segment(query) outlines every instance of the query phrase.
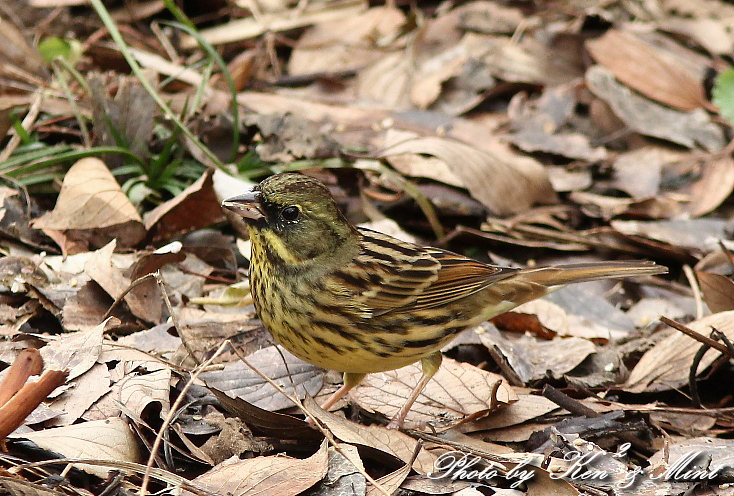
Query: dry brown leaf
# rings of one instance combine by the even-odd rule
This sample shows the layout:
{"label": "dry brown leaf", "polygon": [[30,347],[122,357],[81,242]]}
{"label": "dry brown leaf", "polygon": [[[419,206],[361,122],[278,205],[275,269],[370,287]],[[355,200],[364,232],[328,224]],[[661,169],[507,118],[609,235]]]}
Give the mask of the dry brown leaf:
{"label": "dry brown leaf", "polygon": [[675,64],[666,59],[659,49],[643,41],[632,33],[610,28],[603,36],[586,42],[586,47],[597,62],[609,69],[619,81],[651,99],[680,110],[691,110],[706,106],[708,102],[702,85],[693,74],[686,70],[683,64]]}
{"label": "dry brown leaf", "polygon": [[667,140],[691,148],[698,145],[709,151],[720,150],[724,143],[722,130],[712,122],[710,116],[702,109],[698,108],[689,112],[678,111],[660,105],[632,92],[629,88],[616,81],[613,74],[601,66],[593,66],[587,70],[586,77],[587,86],[597,96],[610,105],[616,115],[631,129],[641,134]]}
{"label": "dry brown leaf", "polygon": [[213,189],[212,170],[208,169],[203,175],[188,187],[179,195],[153,209],[145,217],[145,225],[149,233],[149,238],[153,241],[167,240],[173,237],[225,220],[220,203]]}
{"label": "dry brown leaf", "polygon": [[696,275],[700,285],[704,300],[712,313],[734,310],[734,281],[723,275],[711,272],[700,271],[696,271]]}
{"label": "dry brown leaf", "polygon": [[514,132],[507,135],[506,139],[525,151],[548,153],[574,159],[595,162],[605,159],[607,155],[606,149],[600,146],[592,147],[589,136],[576,132],[569,132],[560,130],[573,114],[577,103],[578,83],[574,83],[546,89],[539,98],[530,101],[524,93],[518,93],[512,98],[508,110]]}
{"label": "dry brown leaf", "polygon": [[[419,137],[412,133],[391,130],[386,137],[386,145],[379,156],[386,157],[402,154],[420,154],[433,156],[446,163],[453,174],[460,179],[462,186],[468,189],[472,196],[498,215],[507,215],[524,211],[536,203],[551,203],[557,201],[546,173],[540,164],[537,168],[518,167],[491,153],[451,139],[432,137]],[[439,180],[446,175],[445,169],[437,169],[437,174],[430,170],[421,175]]]}
{"label": "dry brown leaf", "polygon": [[[9,438],[23,438],[28,439],[43,449],[58,453],[64,457],[140,463],[142,458],[137,439],[125,420],[121,418],[113,418],[104,420],[88,422],[13,436]],[[76,464],[75,467],[103,478],[107,477],[109,470],[102,466],[96,466]]]}
{"label": "dry brown leaf", "polygon": [[[461,420],[468,416],[481,416],[517,400],[517,395],[501,376],[480,369],[471,365],[445,358],[439,370],[429,382],[409,412],[406,420],[407,424],[413,423],[430,422],[443,427]],[[417,363],[397,370],[368,375],[352,394],[352,398],[363,408],[381,413],[390,418],[394,416],[403,404],[422,374],[422,369]],[[500,383],[496,398],[492,398],[492,391],[498,382]]]}
{"label": "dry brown leaf", "polygon": [[[694,356],[701,347],[701,343],[686,335],[677,331],[659,342],[644,354],[632,371],[625,385],[626,390],[633,392],[648,392],[665,391],[679,388],[688,383],[688,377]],[[734,311],[727,311],[710,315],[690,323],[686,326],[707,337],[713,328],[726,335],[728,339],[734,341]],[[705,354],[699,364],[697,373],[702,373],[721,353],[710,348]]]}
{"label": "dry brown leaf", "polygon": [[689,195],[688,201],[682,204],[682,212],[692,217],[697,217],[708,213],[716,208],[729,197],[734,187],[734,160],[729,156],[723,156],[709,155],[702,160],[700,178],[683,191]]}
{"label": "dry brown leaf", "polygon": [[42,82],[48,75],[48,71],[46,63],[37,51],[28,42],[22,32],[11,23],[7,17],[4,19],[0,18],[0,37],[3,41],[0,45],[0,74],[5,74],[5,64],[15,66],[34,75],[39,77]]}
{"label": "dry brown leaf", "polygon": [[518,401],[515,402],[484,418],[462,424],[457,429],[462,432],[468,433],[478,431],[501,429],[508,427],[517,425],[547,414],[555,410],[559,409],[558,405],[542,396],[526,394],[518,394]]}
{"label": "dry brown leaf", "polygon": [[[405,464],[404,466],[375,480],[388,494],[395,494],[410,473],[411,471],[411,465]],[[364,496],[384,496],[383,492],[373,485],[368,485]]]}
{"label": "dry brown leaf", "polygon": [[724,55],[734,51],[734,40],[731,36],[729,31],[720,18],[695,18],[697,19],[674,17],[670,17],[659,22],[659,29],[688,37],[697,43],[712,54]]}
{"label": "dry brown leaf", "polygon": [[[228,494],[234,496],[296,496],[319,482],[327,474],[328,466],[328,444],[325,440],[318,451],[310,457],[305,459],[298,459],[282,456],[261,456],[245,460],[231,459],[213,468],[206,473],[194,479],[194,483],[216,494]],[[192,496],[194,493],[183,490],[182,494]]]}
{"label": "dry brown leaf", "polygon": [[142,221],[135,208],[122,191],[116,180],[105,164],[99,159],[88,157],[77,161],[66,174],[54,209],[31,222],[33,228],[56,231],[96,231],[117,240],[119,246],[128,247],[134,246],[144,238],[145,232]]}
{"label": "dry brown leaf", "polygon": [[[365,446],[381,451],[397,458],[407,464],[411,460],[417,445],[417,441],[406,434],[396,430],[377,425],[365,426],[349,421],[342,417],[333,413],[322,410],[311,397],[304,399],[304,407],[321,422],[325,424],[334,437],[346,443]],[[425,450],[421,450],[411,467],[420,473],[428,473],[433,471],[437,455]]]}
{"label": "dry brown leaf", "polygon": [[[94,252],[85,263],[85,272],[114,299],[120,298],[129,288],[132,282],[123,273],[119,266],[120,257],[114,257],[114,252],[116,245],[116,241],[112,241],[104,247]],[[147,322],[154,323],[159,323],[162,317],[162,296],[160,288],[154,279],[149,278],[125,294],[124,300],[133,315]]]}
{"label": "dry brown leaf", "polygon": [[360,71],[357,83],[357,94],[358,98],[377,103],[384,108],[399,110],[406,110],[412,108],[411,93],[413,82],[414,71],[413,63],[404,52],[385,55],[369,67]]}

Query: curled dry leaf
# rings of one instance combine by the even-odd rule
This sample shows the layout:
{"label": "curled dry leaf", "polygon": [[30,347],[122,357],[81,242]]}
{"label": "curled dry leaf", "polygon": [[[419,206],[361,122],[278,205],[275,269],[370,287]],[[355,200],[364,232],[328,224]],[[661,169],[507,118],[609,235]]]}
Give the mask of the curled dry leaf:
{"label": "curled dry leaf", "polygon": [[[626,390],[633,392],[648,392],[665,391],[679,388],[688,383],[689,373],[694,356],[701,347],[701,343],[682,333],[677,331],[658,343],[644,354],[632,371],[625,385]],[[734,341],[734,311],[726,311],[707,316],[688,324],[688,327],[702,335],[708,336],[712,327],[726,335],[730,341]],[[697,373],[702,373],[721,353],[710,348],[704,355],[699,364]]]}
{"label": "curled dry leaf", "polygon": [[[230,459],[213,468],[193,481],[197,486],[203,487],[215,494],[228,494],[234,496],[296,496],[316,484],[328,473],[328,442],[324,440],[319,450],[309,458],[299,459],[282,456],[262,456],[244,460]],[[182,495],[189,496],[196,494],[184,490]]]}
{"label": "curled dry leaf", "polygon": [[220,206],[220,202],[213,188],[212,171],[208,169],[203,175],[188,187],[179,195],[153,209],[145,217],[145,225],[152,241],[167,240],[171,238],[224,220],[225,216]]}
{"label": "curled dry leaf", "polygon": [[76,162],[65,175],[55,208],[32,222],[32,227],[52,231],[95,231],[117,240],[119,246],[130,247],[135,245],[143,239],[145,232],[142,221],[135,208],[121,189],[115,178],[104,163],[96,158],[87,157]]}
{"label": "curled dry leaf", "polygon": [[[429,382],[409,412],[406,420],[408,423],[427,422],[443,424],[451,424],[470,416],[482,416],[503,406],[517,401],[517,395],[501,376],[480,369],[471,365],[445,358],[439,370]],[[368,375],[354,391],[352,397],[362,407],[372,411],[377,411],[389,418],[394,417],[423,373],[418,363],[398,370]]]}
{"label": "curled dry leaf", "polygon": [[[380,156],[387,157],[403,154],[421,154],[436,157],[446,164],[451,172],[470,193],[493,212],[499,215],[507,215],[524,211],[536,203],[551,203],[556,201],[556,197],[546,173],[542,166],[531,168],[526,165],[518,167],[485,150],[481,150],[455,140],[436,137],[420,137],[412,133],[401,131],[390,131],[386,138],[386,144]],[[422,176],[441,181],[446,175],[446,168],[437,168],[423,172]]]}

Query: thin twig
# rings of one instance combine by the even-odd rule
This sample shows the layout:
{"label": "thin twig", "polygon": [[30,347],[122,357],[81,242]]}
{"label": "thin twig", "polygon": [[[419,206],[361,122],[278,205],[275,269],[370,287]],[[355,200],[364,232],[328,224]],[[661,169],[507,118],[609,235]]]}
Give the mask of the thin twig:
{"label": "thin twig", "polygon": [[664,316],[660,316],[660,320],[664,323],[700,342],[704,343],[726,355],[730,358],[734,358],[734,354],[728,349],[726,345],[720,343],[697,332],[690,328]]}
{"label": "thin twig", "polygon": [[139,493],[142,496],[147,495],[147,487],[149,483],[151,470],[155,459],[155,455],[162,442],[164,433],[170,424],[177,412],[185,397],[187,392],[200,374],[209,365],[231,344],[230,340],[225,340],[219,347],[215,353],[200,367],[196,368],[172,405],[157,434],[149,456]]}

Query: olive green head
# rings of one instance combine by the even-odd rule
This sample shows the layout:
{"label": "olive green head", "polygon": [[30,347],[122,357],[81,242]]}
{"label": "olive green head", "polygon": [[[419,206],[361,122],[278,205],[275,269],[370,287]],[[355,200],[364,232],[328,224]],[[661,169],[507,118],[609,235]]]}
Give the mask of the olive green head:
{"label": "olive green head", "polygon": [[267,178],[249,192],[223,201],[223,206],[241,215],[248,224],[250,230],[258,235],[269,250],[287,263],[300,264],[319,257],[335,253],[346,243],[356,237],[356,231],[341,214],[329,190],[319,181],[311,177],[297,173],[282,173]]}

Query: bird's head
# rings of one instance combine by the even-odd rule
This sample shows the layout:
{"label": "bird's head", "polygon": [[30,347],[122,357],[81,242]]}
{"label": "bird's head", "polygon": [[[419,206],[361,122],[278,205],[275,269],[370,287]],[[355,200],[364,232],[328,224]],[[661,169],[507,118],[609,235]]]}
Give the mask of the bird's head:
{"label": "bird's head", "polygon": [[329,190],[319,181],[311,177],[297,173],[282,173],[267,178],[247,193],[227,199],[221,204],[226,208],[242,216],[247,223],[254,242],[262,242],[265,249],[276,255],[286,264],[301,265],[319,257],[328,256],[347,247],[357,236],[356,231],[340,212]]}

